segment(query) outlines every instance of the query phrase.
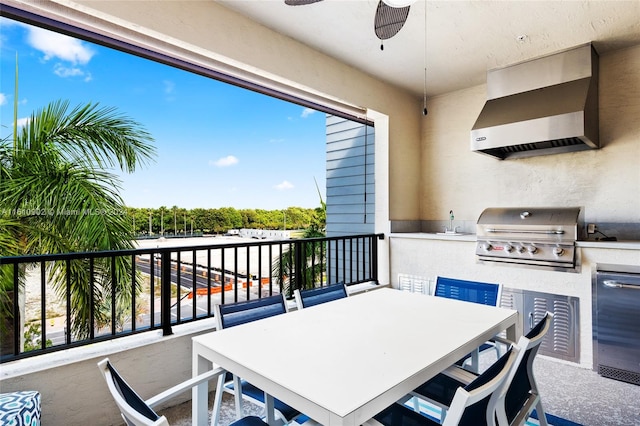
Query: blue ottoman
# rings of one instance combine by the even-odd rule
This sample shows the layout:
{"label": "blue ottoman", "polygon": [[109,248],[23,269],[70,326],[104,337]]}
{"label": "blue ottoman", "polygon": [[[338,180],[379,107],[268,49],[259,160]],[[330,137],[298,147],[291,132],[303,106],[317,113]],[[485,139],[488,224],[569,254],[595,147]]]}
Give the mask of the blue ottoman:
{"label": "blue ottoman", "polygon": [[7,426],[39,426],[41,417],[41,402],[39,392],[35,391],[20,391],[0,394],[0,425]]}

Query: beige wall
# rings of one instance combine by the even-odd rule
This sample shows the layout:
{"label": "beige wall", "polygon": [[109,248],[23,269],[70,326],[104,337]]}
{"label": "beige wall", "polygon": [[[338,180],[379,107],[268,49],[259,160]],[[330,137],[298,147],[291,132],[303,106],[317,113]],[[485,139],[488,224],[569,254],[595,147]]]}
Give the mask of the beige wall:
{"label": "beige wall", "polygon": [[[213,330],[213,319],[174,327],[174,335],[162,337],[160,332],[150,332],[39,356],[9,363],[3,364],[0,376],[1,392],[36,390],[41,393],[42,425],[53,426],[86,425],[94,426],[123,424],[119,411],[97,366],[97,362],[108,357],[120,373],[141,396],[146,399],[190,378],[192,373],[192,336]],[[157,407],[156,411],[191,399],[192,392],[188,391]],[[216,384],[214,380],[208,384],[211,391],[215,388]]]}
{"label": "beige wall", "polygon": [[423,123],[420,207],[422,220],[447,220],[449,210],[454,210],[457,220],[475,221],[484,208],[498,206],[584,206],[585,222],[640,222],[640,46],[602,55],[600,59],[599,101],[601,150],[597,150],[503,161],[470,151],[469,132],[486,100],[485,85],[444,95],[430,100],[429,115]]}

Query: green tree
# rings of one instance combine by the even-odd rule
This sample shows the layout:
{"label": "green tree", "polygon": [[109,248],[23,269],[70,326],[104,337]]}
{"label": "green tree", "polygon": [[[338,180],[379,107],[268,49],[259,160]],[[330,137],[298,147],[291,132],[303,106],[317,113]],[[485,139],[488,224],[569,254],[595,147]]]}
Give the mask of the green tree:
{"label": "green tree", "polygon": [[[56,101],[33,113],[26,124],[19,131],[15,125],[12,141],[8,138],[0,142],[0,219],[11,225],[0,227],[0,242],[3,254],[35,254],[127,249],[134,247],[131,241],[132,222],[118,193],[120,186],[119,176],[107,170],[119,169],[129,174],[156,156],[151,136],[140,124],[110,108],[91,103],[70,109],[67,101]],[[107,320],[112,291],[118,307],[130,306],[132,292],[130,258],[117,258],[113,269],[111,262],[96,260],[92,287],[87,261],[73,261],[68,271],[61,262],[48,265],[49,280],[59,294],[63,296],[68,278],[71,285],[71,329],[77,338],[85,338],[90,330],[91,302],[93,296],[95,312],[103,316],[97,319],[98,324]],[[3,281],[0,294],[12,286],[6,270],[0,276]]]}
{"label": "green tree", "polygon": [[[316,285],[322,285],[322,276],[326,269],[326,260],[322,255],[322,247],[327,242],[310,240],[312,241],[300,242],[291,244],[289,249],[284,252],[272,262],[272,274],[275,278],[276,282],[281,285],[283,293],[291,296],[294,290],[293,286],[296,280],[294,276],[295,272],[301,274],[301,289],[307,289],[316,287]],[[303,239],[309,239],[325,237],[326,204],[323,200],[318,189],[321,206],[316,209],[316,218],[311,220],[311,225],[304,230]],[[295,271],[296,246],[302,251],[302,271]],[[287,214],[293,209],[289,208]]]}

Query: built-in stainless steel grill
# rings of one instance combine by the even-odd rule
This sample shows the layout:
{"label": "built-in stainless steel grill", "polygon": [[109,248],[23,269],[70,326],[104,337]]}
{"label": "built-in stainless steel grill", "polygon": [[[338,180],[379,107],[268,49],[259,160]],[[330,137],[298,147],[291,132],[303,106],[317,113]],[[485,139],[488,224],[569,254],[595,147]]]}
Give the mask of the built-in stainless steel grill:
{"label": "built-in stainless steel grill", "polygon": [[581,210],[578,206],[569,208],[486,208],[480,216],[477,223],[477,241],[476,254],[479,262],[509,265],[517,265],[564,271],[576,271],[579,263],[577,257],[576,242],[581,235],[580,217]]}

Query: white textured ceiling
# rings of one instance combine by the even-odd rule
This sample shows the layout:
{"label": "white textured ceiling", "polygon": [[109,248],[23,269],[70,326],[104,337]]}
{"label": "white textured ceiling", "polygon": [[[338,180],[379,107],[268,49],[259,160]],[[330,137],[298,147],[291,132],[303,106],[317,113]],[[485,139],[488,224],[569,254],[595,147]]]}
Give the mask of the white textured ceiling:
{"label": "white textured ceiling", "polygon": [[[427,95],[432,96],[485,83],[487,70],[508,65],[576,46],[591,41],[600,54],[640,44],[640,0],[538,1],[449,0],[445,1],[417,0],[411,7],[406,24],[395,37],[385,41],[383,51],[372,27],[378,0],[326,0],[306,6],[286,6],[283,0],[215,0],[219,3],[266,26],[379,78],[422,95],[425,81],[425,49],[426,45]],[[425,7],[426,11],[426,38],[425,33]]]}

